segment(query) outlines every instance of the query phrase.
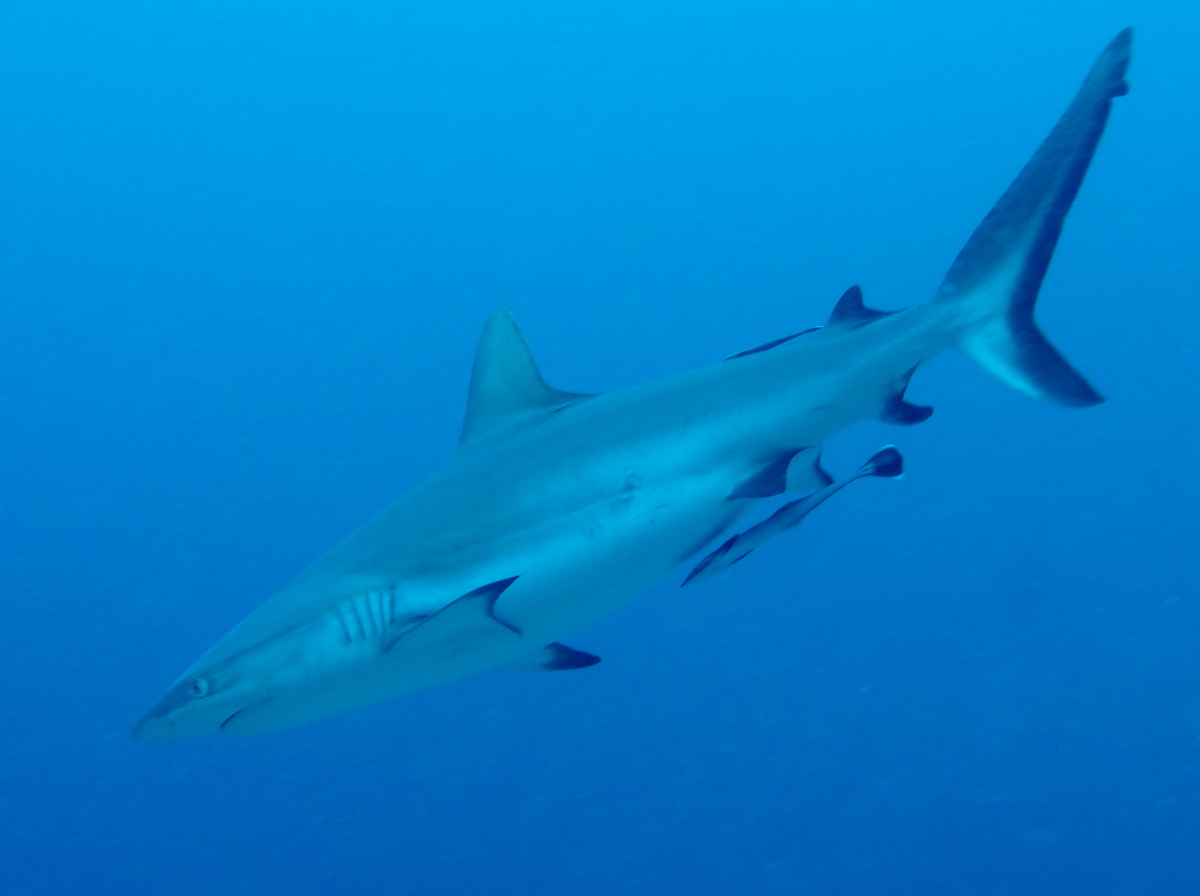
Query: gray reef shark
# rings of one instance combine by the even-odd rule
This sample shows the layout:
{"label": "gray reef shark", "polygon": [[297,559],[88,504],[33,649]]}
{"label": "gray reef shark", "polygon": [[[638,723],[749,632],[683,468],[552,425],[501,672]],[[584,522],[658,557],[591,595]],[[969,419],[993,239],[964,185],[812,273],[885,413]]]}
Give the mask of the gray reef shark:
{"label": "gray reef shark", "polygon": [[[1133,33],[1126,29],[1105,49],[1062,118],[961,250],[932,301],[897,313],[869,309],[856,287],[843,294],[824,327],[780,339],[707,367],[605,395],[565,393],[545,384],[511,315],[499,310],[488,320],[475,358],[460,445],[447,463],[320,559],[247,617],[188,669],[138,723],[134,736],[157,743],[222,732],[234,736],[274,731],[340,714],[492,668],[569,669],[591,665],[599,659],[558,642],[642,593],[700,551],[761,501],[790,491],[815,492],[722,546],[698,565],[691,578],[714,574],[800,519],[837,488],[819,466],[820,447],[832,434],[865,417],[900,424],[918,423],[932,412],[904,401],[905,389],[918,366],[954,346],[1019,391],[1063,405],[1088,407],[1104,400],[1043,336],[1034,322],[1035,301],[1065,220],[1108,119],[1112,98],[1123,95]],[[898,475],[900,456],[888,448],[855,475]]]}

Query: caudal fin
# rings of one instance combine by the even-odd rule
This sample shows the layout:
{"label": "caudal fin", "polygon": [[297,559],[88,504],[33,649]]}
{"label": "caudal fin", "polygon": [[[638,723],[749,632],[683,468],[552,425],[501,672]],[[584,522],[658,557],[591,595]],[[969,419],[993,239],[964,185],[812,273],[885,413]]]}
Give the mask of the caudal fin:
{"label": "caudal fin", "polygon": [[1105,400],[1042,335],[1034,320],[1034,305],[1065,219],[1082,182],[1108,118],[1112,99],[1128,92],[1124,76],[1129,63],[1133,30],[1125,29],[1103,51],[1070,106],[1044,142],[969,239],[948,272],[938,292],[937,301],[962,303],[964,328],[958,347],[997,377],[1025,394],[1070,406],[1091,406]]}

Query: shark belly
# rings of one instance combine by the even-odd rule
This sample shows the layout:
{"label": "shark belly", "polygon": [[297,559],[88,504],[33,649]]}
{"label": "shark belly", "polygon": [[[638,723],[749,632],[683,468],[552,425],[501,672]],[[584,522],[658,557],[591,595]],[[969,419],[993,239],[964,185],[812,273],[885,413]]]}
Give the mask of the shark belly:
{"label": "shark belly", "polygon": [[[414,652],[355,648],[339,636],[340,626],[333,616],[305,628],[297,654],[311,657],[311,673],[297,663],[297,679],[279,694],[239,710],[222,724],[223,734],[249,735],[281,730],[356,710],[505,665],[599,620],[661,580],[685,558],[710,541],[746,509],[747,501],[728,502],[729,474],[714,474],[615,498],[601,506],[582,509],[569,518],[549,520],[479,567],[459,574],[479,582],[512,570],[524,570],[495,606],[496,617],[505,623],[489,632],[461,634],[453,650]],[[441,582],[429,584],[440,593],[462,586]]]}
{"label": "shark belly", "polygon": [[526,557],[527,570],[498,603],[496,612],[522,630],[528,649],[565,637],[603,617],[662,580],[684,560],[713,539],[748,508],[750,501],[728,502],[729,478],[726,474],[692,478],[669,489],[654,489],[632,499],[620,510],[606,509],[603,514],[592,512]]}
{"label": "shark belly", "polygon": [[[876,409],[886,383],[925,355],[943,323],[911,316],[879,328],[871,363],[811,378],[790,376],[788,358],[707,371],[701,381],[670,384],[610,405],[601,398],[576,416],[464,455],[412,491],[410,496],[333,552],[308,575],[263,608],[261,622],[286,618],[309,620],[290,637],[304,641],[295,651],[306,657],[280,692],[240,710],[221,725],[226,734],[252,734],[288,728],[366,707],[513,662],[599,620],[662,580],[759,502],[738,492],[739,485],[804,446],[814,445]],[[338,639],[338,619],[330,610],[358,591],[394,585],[404,616],[429,617],[481,584],[514,578],[493,606],[498,623],[491,638],[465,632],[452,651],[415,652],[366,650]]]}

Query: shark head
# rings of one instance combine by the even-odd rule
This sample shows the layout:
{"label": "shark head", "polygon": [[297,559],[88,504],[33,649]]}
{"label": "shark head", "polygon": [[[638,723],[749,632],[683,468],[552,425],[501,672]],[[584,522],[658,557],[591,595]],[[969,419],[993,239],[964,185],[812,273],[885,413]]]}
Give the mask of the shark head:
{"label": "shark head", "polygon": [[134,728],[134,738],[153,743],[170,742],[232,731],[232,722],[240,713],[287,697],[351,659],[330,625],[315,624],[280,634],[234,652],[223,650],[221,642],[182,675],[154,704]]}
{"label": "shark head", "polygon": [[[134,738],[153,743],[179,741],[218,733],[239,736],[277,731],[358,709],[407,693],[473,673],[531,651],[520,647],[521,632],[492,614],[495,602],[518,577],[511,576],[468,591],[431,614],[397,611],[394,592],[374,589],[359,593],[293,627],[236,629],[185,672],[159,699],[134,728]],[[592,656],[551,644],[558,650],[534,659],[536,668],[574,668],[596,661]]]}
{"label": "shark head", "polygon": [[220,674],[219,670],[198,670],[179,680],[166,691],[137,724],[133,733],[135,738],[149,743],[161,743],[194,738],[220,732],[225,722],[241,710],[260,701],[256,689],[233,677]]}

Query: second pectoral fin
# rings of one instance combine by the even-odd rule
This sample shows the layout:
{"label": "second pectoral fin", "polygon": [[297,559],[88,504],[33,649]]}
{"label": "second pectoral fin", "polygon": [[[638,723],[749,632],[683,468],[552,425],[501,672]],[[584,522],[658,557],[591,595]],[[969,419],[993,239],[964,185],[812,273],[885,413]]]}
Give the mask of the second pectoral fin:
{"label": "second pectoral fin", "polygon": [[556,671],[583,668],[597,664],[601,661],[600,657],[566,646],[556,641],[518,659],[502,665],[501,668],[519,671]]}

